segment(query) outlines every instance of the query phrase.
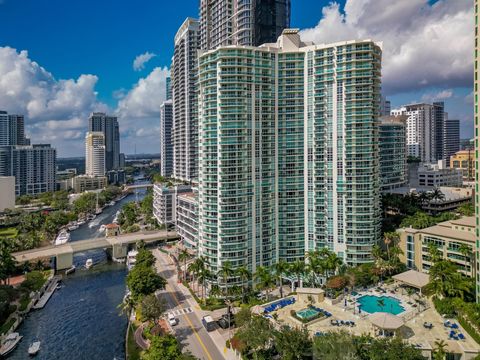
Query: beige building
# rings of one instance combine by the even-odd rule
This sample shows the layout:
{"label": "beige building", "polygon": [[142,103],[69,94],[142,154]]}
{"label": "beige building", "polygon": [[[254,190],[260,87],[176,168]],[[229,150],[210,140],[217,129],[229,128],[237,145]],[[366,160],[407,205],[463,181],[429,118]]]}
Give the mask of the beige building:
{"label": "beige building", "polygon": [[464,180],[469,181],[474,180],[475,168],[475,152],[473,148],[468,150],[460,150],[450,157],[450,168],[458,169],[462,171],[462,175]]}
{"label": "beige building", "polygon": [[0,177],[0,213],[6,209],[15,208],[15,177],[11,176]]}
{"label": "beige building", "polygon": [[475,273],[474,258],[475,236],[475,217],[472,216],[450,221],[445,221],[434,226],[423,229],[404,228],[399,230],[400,236],[399,246],[403,252],[399,259],[406,264],[408,269],[413,269],[427,273],[431,265],[428,249],[429,244],[433,244],[438,247],[444,259],[448,259],[456,264],[461,272],[468,276],[474,277]]}
{"label": "beige building", "polygon": [[104,176],[94,176],[80,175],[72,178],[59,181],[60,186],[60,190],[67,190],[72,189],[76,193],[81,193],[87,191],[102,189],[107,186],[107,178]]}

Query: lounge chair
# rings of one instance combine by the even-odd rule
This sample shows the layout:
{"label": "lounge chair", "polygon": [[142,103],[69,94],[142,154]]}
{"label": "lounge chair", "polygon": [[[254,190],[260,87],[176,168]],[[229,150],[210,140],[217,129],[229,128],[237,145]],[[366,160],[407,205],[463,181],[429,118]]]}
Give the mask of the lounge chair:
{"label": "lounge chair", "polygon": [[340,325],[345,325],[345,322],[342,320],[340,320]]}
{"label": "lounge chair", "polygon": [[350,321],[351,325],[352,326],[356,326],[356,325],[355,321]]}
{"label": "lounge chair", "polygon": [[454,338],[456,336],[455,331],[451,330],[453,331],[450,331],[449,336],[450,339]]}
{"label": "lounge chair", "polygon": [[444,326],[447,327],[451,327],[451,324],[449,320],[448,320],[444,322]]}
{"label": "lounge chair", "polygon": [[453,329],[458,329],[459,327],[456,323],[452,323],[450,327]]}
{"label": "lounge chair", "polygon": [[462,334],[464,333],[460,333],[459,332],[458,337],[460,340],[464,340],[467,338]]}
{"label": "lounge chair", "polygon": [[340,325],[338,324],[338,320],[333,320],[333,319],[330,321],[331,325],[336,326]]}

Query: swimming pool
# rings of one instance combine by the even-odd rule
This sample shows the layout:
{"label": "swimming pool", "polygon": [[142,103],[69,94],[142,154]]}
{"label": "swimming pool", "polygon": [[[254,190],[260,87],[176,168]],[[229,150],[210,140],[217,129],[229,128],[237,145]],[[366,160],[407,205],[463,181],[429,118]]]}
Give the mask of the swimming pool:
{"label": "swimming pool", "polygon": [[320,312],[312,308],[307,308],[297,311],[296,310],[296,315],[300,318],[306,320],[316,317],[319,313]]}
{"label": "swimming pool", "polygon": [[[357,303],[359,303],[361,310],[369,313],[382,312],[387,312],[396,315],[405,311],[405,308],[401,304],[400,300],[392,297],[386,296],[365,295],[357,299]],[[383,300],[383,304],[380,303],[380,300]]]}

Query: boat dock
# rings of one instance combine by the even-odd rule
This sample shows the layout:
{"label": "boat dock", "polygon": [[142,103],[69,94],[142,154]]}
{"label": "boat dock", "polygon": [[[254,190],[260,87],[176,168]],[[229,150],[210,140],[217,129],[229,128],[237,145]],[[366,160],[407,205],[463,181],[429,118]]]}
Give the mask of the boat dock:
{"label": "boat dock", "polygon": [[58,282],[61,280],[61,276],[56,275],[52,278],[46,290],[38,301],[33,305],[33,309],[41,309],[44,307],[55,291],[57,287]]}

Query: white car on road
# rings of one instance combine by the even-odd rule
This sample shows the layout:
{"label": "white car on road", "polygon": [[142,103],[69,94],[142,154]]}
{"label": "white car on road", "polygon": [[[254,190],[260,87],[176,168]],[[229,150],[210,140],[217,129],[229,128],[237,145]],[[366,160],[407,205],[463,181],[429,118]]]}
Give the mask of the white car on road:
{"label": "white car on road", "polygon": [[168,313],[167,317],[168,321],[171,326],[175,326],[177,324],[177,320],[173,314],[172,313]]}

